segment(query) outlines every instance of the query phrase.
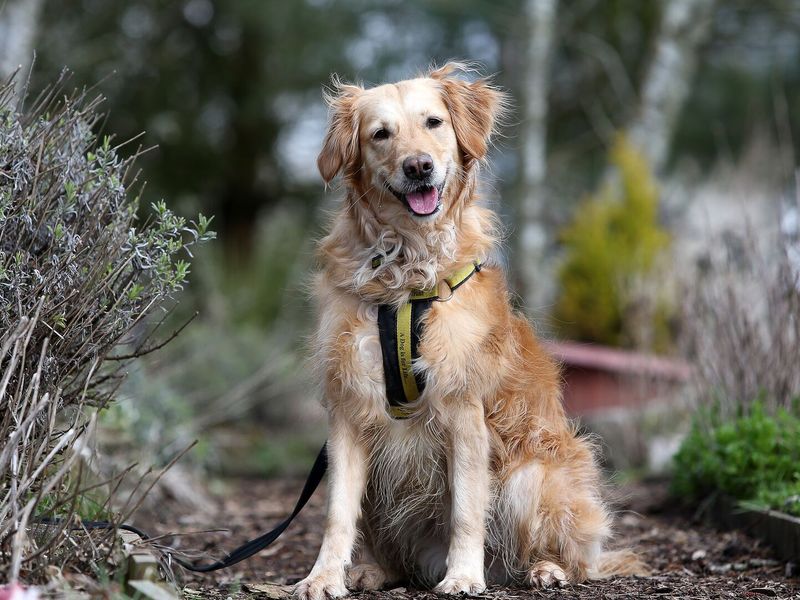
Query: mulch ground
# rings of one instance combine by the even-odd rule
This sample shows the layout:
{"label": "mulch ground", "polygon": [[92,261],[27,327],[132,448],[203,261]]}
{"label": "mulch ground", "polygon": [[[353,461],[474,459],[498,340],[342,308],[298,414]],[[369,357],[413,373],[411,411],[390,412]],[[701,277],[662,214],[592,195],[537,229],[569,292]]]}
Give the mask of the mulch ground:
{"label": "mulch ground", "polygon": [[[628,486],[618,490],[615,504],[618,508],[616,547],[635,547],[652,568],[654,575],[644,578],[624,578],[574,585],[558,590],[546,591],[493,587],[480,597],[493,599],[540,598],[618,599],[630,598],[800,598],[800,582],[795,564],[778,561],[764,545],[741,532],[721,532],[693,520],[690,515],[676,510],[670,502],[663,482]],[[259,555],[229,569],[210,574],[176,573],[177,581],[187,598],[229,598],[233,600],[280,597],[286,589],[272,584],[290,585],[303,578],[313,565],[320,542],[324,515],[324,493],[321,489],[280,540]],[[290,511],[302,486],[300,480],[277,480],[267,481],[236,480],[227,482],[225,493],[216,498],[217,515],[173,515],[165,505],[156,530],[186,532],[225,526],[226,531],[172,539],[172,546],[202,550],[215,557],[270,528]],[[388,600],[432,600],[438,596],[428,592],[399,587],[389,591],[354,594],[354,598]]]}

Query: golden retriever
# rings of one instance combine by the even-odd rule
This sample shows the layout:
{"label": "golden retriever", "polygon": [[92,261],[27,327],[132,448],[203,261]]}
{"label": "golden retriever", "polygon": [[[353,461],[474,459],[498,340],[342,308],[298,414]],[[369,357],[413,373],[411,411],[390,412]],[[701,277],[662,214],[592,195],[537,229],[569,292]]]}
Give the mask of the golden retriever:
{"label": "golden retriever", "polygon": [[[373,590],[401,580],[432,587],[436,592],[478,594],[489,582],[550,586],[619,574],[643,573],[643,566],[630,551],[604,552],[611,520],[600,494],[600,477],[591,445],[577,433],[562,409],[559,368],[540,346],[527,320],[512,309],[503,269],[491,259],[497,243],[496,215],[476,202],[478,177],[495,125],[505,106],[504,95],[486,79],[464,80],[461,65],[450,63],[422,77],[367,89],[337,82],[328,99],[332,117],[317,164],[326,185],[341,172],[346,196],[319,248],[321,268],[312,287],[320,312],[314,347],[329,418],[328,510],[323,542],[312,572],[294,588],[300,600],[340,597],[352,590]],[[458,289],[447,293],[426,312],[414,370],[427,384],[405,420],[390,417],[376,318],[379,305],[401,306],[414,290],[440,289],[445,277],[474,261],[483,267]]]}

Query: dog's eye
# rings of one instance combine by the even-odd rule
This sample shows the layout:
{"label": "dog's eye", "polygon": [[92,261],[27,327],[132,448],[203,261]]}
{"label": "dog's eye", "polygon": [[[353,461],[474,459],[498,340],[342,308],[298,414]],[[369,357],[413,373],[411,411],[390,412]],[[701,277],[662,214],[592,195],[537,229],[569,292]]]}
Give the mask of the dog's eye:
{"label": "dog's eye", "polygon": [[439,127],[443,122],[442,118],[432,116],[427,118],[426,124],[427,128],[431,129]]}
{"label": "dog's eye", "polygon": [[390,134],[388,130],[384,128],[380,128],[373,133],[372,138],[374,140],[384,140],[389,138]]}

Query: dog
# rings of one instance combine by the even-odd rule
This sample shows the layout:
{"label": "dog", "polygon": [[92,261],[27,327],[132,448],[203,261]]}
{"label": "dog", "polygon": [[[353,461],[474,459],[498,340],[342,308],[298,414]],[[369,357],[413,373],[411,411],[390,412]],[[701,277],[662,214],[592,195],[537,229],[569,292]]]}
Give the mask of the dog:
{"label": "dog", "polygon": [[[442,593],[476,595],[492,582],[545,587],[617,575],[644,574],[645,568],[632,551],[605,551],[611,532],[611,516],[601,497],[600,475],[591,442],[578,434],[562,408],[560,368],[540,346],[527,320],[513,310],[503,268],[497,264],[498,222],[494,212],[478,203],[478,177],[498,122],[507,107],[506,96],[488,79],[467,77],[463,65],[451,62],[420,77],[367,89],[335,80],[329,95],[330,121],[317,164],[326,186],[340,173],[346,194],[327,235],[319,242],[320,269],[312,285],[319,314],[313,348],[329,420],[328,511],[321,550],[310,574],[296,585],[293,595],[301,600],[343,597],[351,590],[375,590],[401,580]],[[420,396],[403,407],[403,418],[395,418],[387,401],[386,371],[378,324],[380,307],[399,309],[420,290],[435,290],[424,316],[412,368],[415,379],[425,385]],[[470,276],[456,289],[447,289],[447,277],[467,267]]]}

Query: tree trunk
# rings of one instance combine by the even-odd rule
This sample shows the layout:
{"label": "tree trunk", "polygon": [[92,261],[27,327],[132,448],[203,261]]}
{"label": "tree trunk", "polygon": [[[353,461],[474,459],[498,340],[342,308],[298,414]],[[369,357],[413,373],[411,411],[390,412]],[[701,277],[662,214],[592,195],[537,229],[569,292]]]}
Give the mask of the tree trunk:
{"label": "tree trunk", "polygon": [[44,0],[4,0],[0,5],[0,81],[6,81],[13,73],[17,72],[15,83],[15,87],[17,94],[21,92],[27,81],[32,60],[39,17]]}
{"label": "tree trunk", "polygon": [[520,152],[520,177],[518,195],[518,225],[516,262],[520,291],[527,310],[535,311],[551,303],[554,292],[553,270],[552,262],[547,255],[550,244],[546,211],[546,188],[544,183],[547,163],[546,154],[549,72],[558,4],[558,0],[525,0],[526,36],[525,53],[521,67],[522,95],[520,137],[522,141]]}
{"label": "tree trunk", "polygon": [[662,170],[669,155],[670,142],[678,115],[689,93],[691,81],[695,70],[698,47],[709,34],[715,0],[662,0],[663,15],[656,39],[653,57],[643,81],[639,110],[628,131],[631,140],[645,155],[654,171],[658,172]]}

